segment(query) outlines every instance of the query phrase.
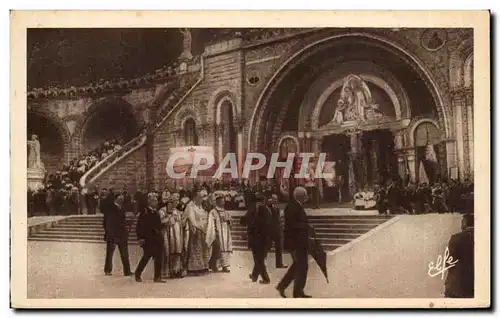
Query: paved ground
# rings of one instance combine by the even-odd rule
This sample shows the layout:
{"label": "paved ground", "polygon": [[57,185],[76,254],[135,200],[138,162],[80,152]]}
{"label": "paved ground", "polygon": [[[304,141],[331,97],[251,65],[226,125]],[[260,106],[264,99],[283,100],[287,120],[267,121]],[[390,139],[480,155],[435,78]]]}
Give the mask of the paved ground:
{"label": "paved ground", "polygon": [[[450,235],[460,230],[460,216],[452,214],[417,216],[403,216],[396,222],[346,250],[329,255],[328,262],[330,281],[328,285],[316,264],[310,263],[309,277],[305,292],[317,297],[338,298],[406,298],[441,297],[443,289],[443,281],[438,277],[429,277],[427,273],[428,263],[436,260],[437,256],[443,253]],[[122,276],[118,251],[116,251],[114,276],[106,277],[102,272],[104,253],[104,244],[38,242],[28,242],[28,298],[130,298],[153,297],[158,298],[181,297],[223,298],[232,297],[250,298],[255,297],[279,297],[273,287],[286,270],[274,268],[274,255],[270,254],[268,264],[272,281],[272,285],[262,285],[253,283],[247,278],[252,266],[251,255],[247,252],[235,252],[232,259],[232,270],[230,274],[217,273],[202,277],[188,277],[176,280],[170,280],[165,284],[153,284],[152,279],[152,263],[148,265],[143,276],[144,282],[139,284],[132,279]],[[131,247],[131,264],[134,269],[140,256],[139,247]],[[290,264],[290,259],[285,256],[285,263]],[[291,288],[286,292],[291,295]]]}

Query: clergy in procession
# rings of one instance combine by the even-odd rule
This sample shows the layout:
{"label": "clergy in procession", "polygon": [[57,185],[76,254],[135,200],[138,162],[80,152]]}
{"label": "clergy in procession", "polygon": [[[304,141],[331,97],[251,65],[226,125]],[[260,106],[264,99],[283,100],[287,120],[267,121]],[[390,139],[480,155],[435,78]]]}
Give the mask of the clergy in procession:
{"label": "clergy in procession", "polygon": [[215,203],[215,207],[209,212],[206,242],[209,247],[212,247],[212,256],[209,264],[211,269],[216,272],[219,271],[219,267],[222,267],[222,271],[226,273],[230,273],[230,255],[232,251],[231,224],[231,218],[228,212],[224,209],[225,199],[225,194],[218,191],[213,194]]}
{"label": "clergy in procession", "polygon": [[203,207],[203,201],[207,199],[207,192],[204,190],[197,190],[195,194],[194,200],[189,203],[186,208],[186,215],[189,226],[189,239],[187,253],[187,268],[188,274],[195,275],[203,275],[208,273],[209,265],[208,265],[211,254],[210,250],[206,242],[206,232],[208,224],[208,212]]}
{"label": "clergy in procession", "polygon": [[184,224],[181,212],[176,209],[179,202],[179,194],[175,193],[167,197],[164,197],[167,205],[163,207],[159,210],[162,226],[163,226],[162,231],[164,242],[162,273],[162,278],[181,278],[183,273],[182,262],[182,256],[184,245]]}

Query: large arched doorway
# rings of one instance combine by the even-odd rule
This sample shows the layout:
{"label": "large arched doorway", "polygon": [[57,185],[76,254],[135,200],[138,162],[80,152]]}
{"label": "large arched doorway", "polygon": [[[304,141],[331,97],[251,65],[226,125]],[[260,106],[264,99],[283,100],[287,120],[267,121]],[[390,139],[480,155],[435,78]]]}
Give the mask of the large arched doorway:
{"label": "large arched doorway", "polygon": [[[269,152],[276,151],[276,136],[282,131],[291,131],[303,136],[298,142],[303,152],[327,152],[342,163],[336,168],[344,172],[342,188],[348,185],[349,196],[344,197],[348,200],[359,189],[392,180],[402,179],[398,164],[398,152],[404,148],[402,135],[406,134],[412,117],[434,118],[445,127],[447,119],[439,94],[426,74],[406,53],[380,40],[362,35],[345,35],[322,42],[303,51],[281,68],[271,80],[260,97],[252,118],[249,140],[250,151]],[[347,105],[355,105],[359,110],[357,115],[349,114]],[[352,102],[350,96],[361,102]],[[344,90],[350,86],[350,93]],[[358,96],[361,91],[364,97]]]}
{"label": "large arched doorway", "polygon": [[115,140],[123,145],[138,135],[140,131],[140,124],[133,113],[132,106],[124,101],[118,100],[113,100],[99,104],[86,120],[83,130],[82,137],[82,147],[83,153],[88,153],[97,149],[103,145],[106,141]]}
{"label": "large arched doorway", "polygon": [[30,140],[33,134],[38,136],[40,143],[40,158],[48,174],[52,173],[61,168],[64,162],[65,152],[65,129],[62,123],[58,123],[47,116],[37,113],[28,112],[27,117],[27,136]]}

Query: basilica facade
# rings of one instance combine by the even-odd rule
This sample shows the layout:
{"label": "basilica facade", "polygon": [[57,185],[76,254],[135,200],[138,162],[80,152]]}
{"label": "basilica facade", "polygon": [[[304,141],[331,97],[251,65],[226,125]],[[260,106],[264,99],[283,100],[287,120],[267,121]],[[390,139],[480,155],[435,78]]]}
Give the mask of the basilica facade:
{"label": "basilica facade", "polygon": [[[247,153],[259,152],[269,156],[273,153],[326,153],[327,160],[335,163],[336,174],[344,179],[346,193],[351,194],[362,188],[398,178],[406,182],[422,182],[424,174],[430,181],[447,179],[474,180],[473,98],[473,29],[439,29],[315,28],[308,29],[222,29],[198,52],[194,51],[190,30],[182,30],[183,48],[177,63],[168,68],[136,78],[61,89],[33,89],[28,92],[28,133],[40,134],[41,154],[50,172],[84,154],[109,135],[120,135],[124,145],[87,171],[80,179],[80,186],[87,187],[98,184],[102,187],[162,188],[168,183],[166,164],[173,148],[203,146],[212,148],[217,163],[229,152],[236,153],[240,172]],[[260,173],[251,176],[253,181],[260,180]]]}

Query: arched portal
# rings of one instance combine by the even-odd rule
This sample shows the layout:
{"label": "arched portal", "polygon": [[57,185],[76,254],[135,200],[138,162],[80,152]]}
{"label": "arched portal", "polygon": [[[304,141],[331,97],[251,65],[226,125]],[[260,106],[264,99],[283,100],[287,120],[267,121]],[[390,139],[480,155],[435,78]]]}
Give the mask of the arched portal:
{"label": "arched portal", "polygon": [[40,143],[40,156],[42,163],[43,163],[48,174],[52,173],[61,168],[64,162],[67,138],[67,133],[62,123],[58,122],[51,118],[41,113],[33,112],[28,111],[27,118],[27,136],[30,140],[33,134],[38,136]]}
{"label": "arched portal", "polygon": [[338,182],[349,189],[343,199],[350,200],[356,191],[390,181],[404,181],[405,171],[403,151],[409,124],[414,117],[424,117],[436,119],[439,124],[438,130],[448,133],[448,117],[439,91],[435,88],[427,70],[409,53],[382,39],[363,34],[349,34],[330,38],[307,47],[285,63],[271,79],[258,101],[252,119],[249,138],[249,150],[266,153],[275,151],[280,132],[287,131],[296,132],[300,137],[298,142],[302,152],[326,152],[343,164],[338,164]]}
{"label": "arched portal", "polygon": [[95,150],[99,147],[106,141],[115,139],[124,144],[138,135],[140,131],[140,123],[133,111],[133,106],[122,100],[108,100],[103,102],[96,106],[92,112],[88,115],[82,129],[82,149],[84,153]]}
{"label": "arched portal", "polygon": [[[312,83],[325,75],[326,69],[335,72],[335,68],[344,63],[358,61],[372,63],[389,72],[397,79],[405,90],[409,98],[412,116],[429,115],[438,119],[441,129],[449,135],[449,121],[440,92],[436,88],[428,70],[423,68],[422,64],[407,52],[390,42],[367,34],[356,33],[334,36],[316,42],[299,51],[281,66],[266,86],[258,101],[253,114],[249,130],[248,147],[249,151],[258,151],[260,146],[268,147],[273,144],[269,139],[277,136],[268,130],[275,128],[282,107],[287,107],[287,117],[280,120],[279,124],[286,125],[286,130],[298,125],[300,105]],[[285,104],[283,100],[291,100]]]}

